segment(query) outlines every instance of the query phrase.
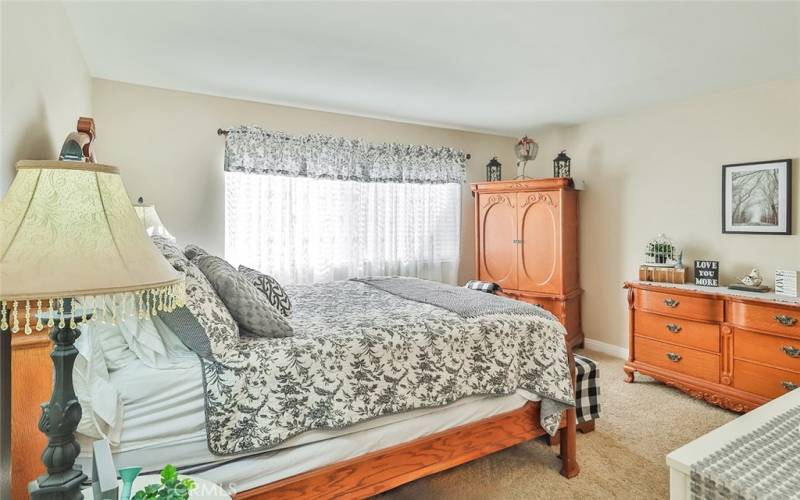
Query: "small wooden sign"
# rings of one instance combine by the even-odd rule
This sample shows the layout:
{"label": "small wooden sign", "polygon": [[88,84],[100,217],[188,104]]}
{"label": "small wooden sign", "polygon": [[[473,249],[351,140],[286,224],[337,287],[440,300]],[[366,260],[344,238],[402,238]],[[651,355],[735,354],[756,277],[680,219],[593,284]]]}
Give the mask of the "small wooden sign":
{"label": "small wooden sign", "polygon": [[695,260],[694,265],[694,277],[696,285],[714,287],[719,287],[719,261],[713,261]]}

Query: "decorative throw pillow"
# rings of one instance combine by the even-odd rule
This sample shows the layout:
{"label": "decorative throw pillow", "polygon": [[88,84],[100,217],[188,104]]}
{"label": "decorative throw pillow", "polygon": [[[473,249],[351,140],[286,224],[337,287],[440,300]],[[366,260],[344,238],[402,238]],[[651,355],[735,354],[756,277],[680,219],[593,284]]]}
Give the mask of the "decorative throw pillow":
{"label": "decorative throw pillow", "polygon": [[193,244],[189,244],[191,245],[187,245],[183,252],[186,258],[193,260],[200,256],[207,255],[209,253],[202,248]]}
{"label": "decorative throw pillow", "polygon": [[186,305],[171,312],[161,312],[158,316],[186,346],[205,359],[213,359],[212,343],[220,349],[231,350],[239,340],[239,330],[238,325],[210,282],[199,268],[192,262],[187,262],[187,268],[185,272],[186,294]]}
{"label": "decorative throw pillow", "polygon": [[173,267],[174,269],[184,273],[188,265],[188,260],[184,254],[175,243],[175,242],[159,235],[152,235],[151,239],[156,247]]}
{"label": "decorative throw pillow", "polygon": [[211,339],[223,348],[233,347],[239,338],[239,327],[204,274],[184,254],[173,242],[163,237],[155,235],[151,237],[156,246],[175,269],[184,273],[186,292],[186,305],[171,312],[161,311],[158,316],[164,323],[188,348],[205,359],[213,359]]}
{"label": "decorative throw pillow", "polygon": [[223,259],[215,256],[207,255],[199,257],[194,261],[211,283],[237,322],[246,330],[256,335],[264,337],[285,337],[293,335],[291,326],[280,312],[267,301],[266,297],[244,276]]}
{"label": "decorative throw pillow", "polygon": [[267,300],[285,316],[290,316],[292,307],[289,297],[276,279],[270,276],[253,269],[240,265],[237,270],[244,275],[256,288],[266,296]]}

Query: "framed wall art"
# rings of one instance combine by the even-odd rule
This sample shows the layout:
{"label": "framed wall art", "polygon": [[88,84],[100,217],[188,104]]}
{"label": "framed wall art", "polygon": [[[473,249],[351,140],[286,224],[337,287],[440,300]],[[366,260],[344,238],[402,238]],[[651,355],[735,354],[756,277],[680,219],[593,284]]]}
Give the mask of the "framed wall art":
{"label": "framed wall art", "polygon": [[722,210],[723,216],[722,229],[723,233],[788,235],[792,233],[791,159],[723,165]]}

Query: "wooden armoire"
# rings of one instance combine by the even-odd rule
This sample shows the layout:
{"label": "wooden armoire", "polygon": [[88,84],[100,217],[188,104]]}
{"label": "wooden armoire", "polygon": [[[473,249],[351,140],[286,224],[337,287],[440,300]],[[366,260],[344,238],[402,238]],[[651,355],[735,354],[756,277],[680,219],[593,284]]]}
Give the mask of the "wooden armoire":
{"label": "wooden armoire", "polygon": [[476,244],[476,269],[480,280],[500,284],[505,296],[540,305],[557,316],[567,329],[569,342],[573,347],[584,343],[581,322],[581,290],[579,282],[578,225],[578,192],[573,187],[572,180],[565,177],[472,183],[472,190],[475,202]]}

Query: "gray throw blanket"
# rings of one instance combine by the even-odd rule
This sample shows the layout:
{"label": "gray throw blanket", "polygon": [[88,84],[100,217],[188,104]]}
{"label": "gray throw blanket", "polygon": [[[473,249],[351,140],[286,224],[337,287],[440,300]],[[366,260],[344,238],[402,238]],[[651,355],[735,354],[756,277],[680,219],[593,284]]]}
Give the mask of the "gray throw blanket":
{"label": "gray throw blanket", "polygon": [[453,312],[464,318],[472,318],[492,314],[512,314],[533,315],[550,320],[556,319],[550,312],[538,306],[479,291],[416,278],[398,277],[377,277],[373,278],[357,278],[352,280],[367,284],[399,297],[414,301],[433,305]]}

